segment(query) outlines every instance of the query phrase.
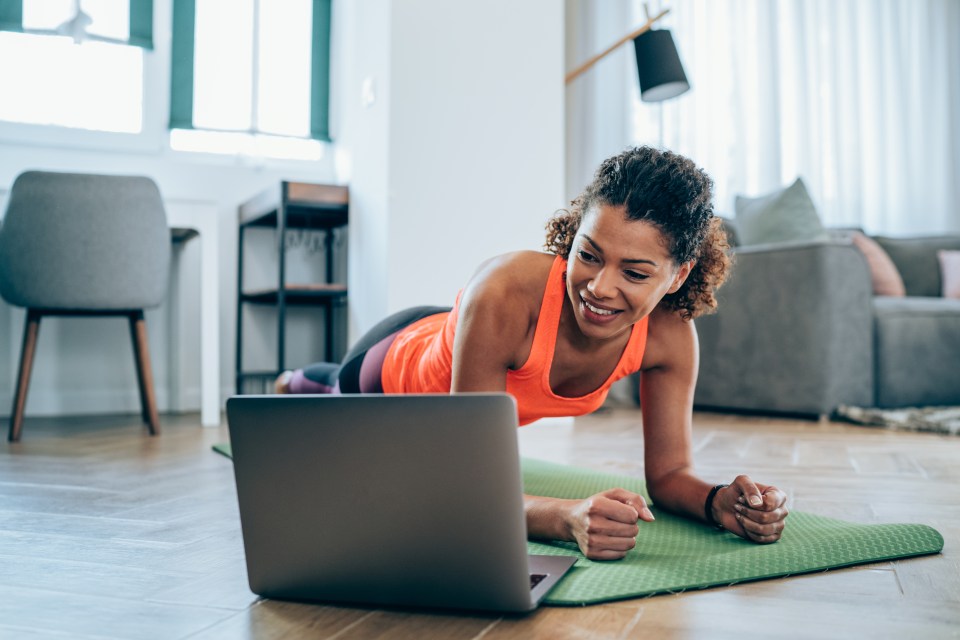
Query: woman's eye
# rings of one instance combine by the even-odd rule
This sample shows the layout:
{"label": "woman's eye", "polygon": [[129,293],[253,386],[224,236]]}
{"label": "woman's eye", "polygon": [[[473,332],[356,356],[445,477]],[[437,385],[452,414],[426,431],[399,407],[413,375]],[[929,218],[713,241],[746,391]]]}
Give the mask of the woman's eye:
{"label": "woman's eye", "polygon": [[645,274],[638,272],[629,270],[624,273],[628,278],[632,280],[639,281],[647,279],[649,276]]}
{"label": "woman's eye", "polygon": [[586,262],[596,262],[596,257],[589,253],[583,250],[578,250],[578,257],[579,257]]}

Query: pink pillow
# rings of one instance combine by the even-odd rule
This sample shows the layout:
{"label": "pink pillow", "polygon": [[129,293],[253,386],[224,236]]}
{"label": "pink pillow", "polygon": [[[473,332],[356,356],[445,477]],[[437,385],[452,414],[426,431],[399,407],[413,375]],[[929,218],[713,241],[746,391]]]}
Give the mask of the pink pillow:
{"label": "pink pillow", "polygon": [[942,287],[942,295],[946,298],[956,298],[960,299],[960,250],[942,250],[937,252],[941,269]]}
{"label": "pink pillow", "polygon": [[877,242],[860,232],[854,232],[851,237],[853,242],[866,258],[870,271],[874,294],[880,296],[904,297],[906,293],[904,282],[896,266],[886,252]]}

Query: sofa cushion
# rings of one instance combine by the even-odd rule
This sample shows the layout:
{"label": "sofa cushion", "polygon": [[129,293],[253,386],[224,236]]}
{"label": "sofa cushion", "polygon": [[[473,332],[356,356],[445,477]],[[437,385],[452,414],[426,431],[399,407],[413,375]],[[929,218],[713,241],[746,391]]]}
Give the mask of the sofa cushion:
{"label": "sofa cushion", "polygon": [[957,364],[960,360],[960,300],[931,297],[898,297],[874,297],[876,360],[876,405],[880,407],[898,407],[960,404],[960,386],[957,382]]}
{"label": "sofa cushion", "polygon": [[938,250],[960,250],[960,236],[942,236],[899,238],[895,237],[873,236],[894,262],[904,282],[908,296],[940,297],[942,293],[942,283],[937,254]]}
{"label": "sofa cushion", "polygon": [[750,198],[738,195],[735,200],[735,211],[736,227],[740,243],[746,245],[797,241],[826,240],[829,236],[822,224],[813,202],[802,180],[798,178],[792,185],[762,196]]}
{"label": "sofa cushion", "polygon": [[902,277],[890,257],[878,243],[859,231],[851,232],[850,237],[853,243],[864,255],[867,261],[870,271],[873,290],[876,295],[885,296],[902,297],[906,295],[906,290]]}
{"label": "sofa cushion", "polygon": [[946,298],[960,298],[960,251],[952,250],[942,250],[937,253],[941,269],[942,291],[942,296]]}
{"label": "sofa cushion", "polygon": [[721,223],[723,230],[726,235],[728,243],[731,248],[735,248],[741,244],[737,231],[735,222],[732,218],[721,216],[717,216]]}

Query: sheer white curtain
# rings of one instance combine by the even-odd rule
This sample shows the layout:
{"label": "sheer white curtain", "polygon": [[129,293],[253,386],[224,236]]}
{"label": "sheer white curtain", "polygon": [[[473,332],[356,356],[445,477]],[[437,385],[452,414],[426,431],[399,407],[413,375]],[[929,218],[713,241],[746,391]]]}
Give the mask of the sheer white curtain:
{"label": "sheer white curtain", "polygon": [[[566,94],[566,189],[568,200],[576,197],[591,179],[593,173],[601,161],[629,146],[632,142],[629,127],[633,112],[632,97],[635,92],[639,101],[633,47],[629,44],[620,47],[568,86]],[[630,2],[603,0],[566,0],[566,69],[572,70],[595,54],[605,49],[638,26]]]}
{"label": "sheer white curtain", "polygon": [[[689,156],[705,167],[715,180],[717,211],[732,216],[734,195],[757,195],[804,177],[825,224],[859,226],[869,231],[899,235],[960,231],[960,2],[953,0],[671,0],[650,3],[651,11],[670,8],[660,27],[672,30],[693,90],[664,104],[641,103],[631,61],[628,82],[629,118],[577,112],[575,100],[591,100],[602,114],[603,104],[619,99],[619,87],[606,96],[606,86],[568,87],[568,118],[572,123],[587,117],[621,125],[623,144],[657,144]],[[623,10],[615,3],[582,0],[573,3],[576,10],[601,16]],[[605,33],[606,43],[594,48],[594,53],[644,21],[642,2],[632,5],[632,17],[619,33]],[[596,144],[590,141],[585,147],[575,137],[569,138],[568,155],[589,156]],[[576,13],[569,13],[568,35],[578,31]]]}

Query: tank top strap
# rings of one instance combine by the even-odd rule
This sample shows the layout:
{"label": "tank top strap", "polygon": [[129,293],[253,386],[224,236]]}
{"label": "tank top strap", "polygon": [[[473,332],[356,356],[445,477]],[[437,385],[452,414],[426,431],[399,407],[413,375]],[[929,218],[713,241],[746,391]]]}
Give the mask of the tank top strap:
{"label": "tank top strap", "polygon": [[642,365],[642,361],[645,350],[647,340],[649,324],[649,316],[645,316],[636,323],[634,325],[631,331],[631,336],[612,377],[615,380],[633,373],[639,370]]}
{"label": "tank top strap", "polygon": [[547,279],[530,353],[524,365],[513,373],[520,375],[541,370],[552,361],[558,333],[560,317],[566,293],[565,280],[566,261],[562,256],[557,256],[552,265]]}

